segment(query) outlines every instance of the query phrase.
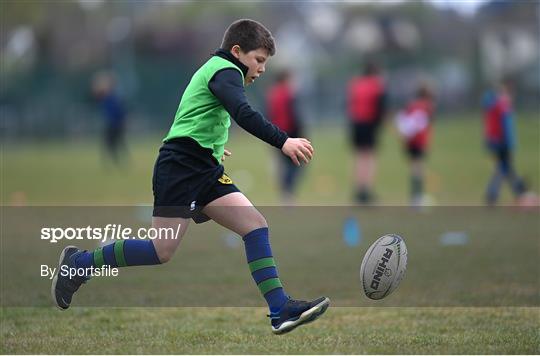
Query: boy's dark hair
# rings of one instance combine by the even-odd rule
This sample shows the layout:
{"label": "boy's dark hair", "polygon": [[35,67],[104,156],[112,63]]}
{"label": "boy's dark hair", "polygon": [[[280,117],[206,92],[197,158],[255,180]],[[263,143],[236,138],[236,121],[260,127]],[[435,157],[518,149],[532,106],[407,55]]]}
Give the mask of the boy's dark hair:
{"label": "boy's dark hair", "polygon": [[364,65],[364,75],[378,75],[380,72],[380,66],[373,60],[368,60]]}
{"label": "boy's dark hair", "polygon": [[275,53],[275,44],[274,39],[270,31],[267,29],[260,23],[256,21],[248,19],[241,19],[232,23],[225,32],[221,46],[222,48],[230,51],[234,45],[239,45],[243,52],[246,53],[261,48],[267,50],[269,56],[273,56]]}
{"label": "boy's dark hair", "polygon": [[497,86],[499,89],[501,88],[509,92],[512,92],[516,84],[514,78],[513,78],[509,76],[504,76],[500,81]]}
{"label": "boy's dark hair", "polygon": [[424,99],[431,99],[433,96],[433,92],[429,85],[425,83],[422,83],[418,88],[416,94],[417,98]]}

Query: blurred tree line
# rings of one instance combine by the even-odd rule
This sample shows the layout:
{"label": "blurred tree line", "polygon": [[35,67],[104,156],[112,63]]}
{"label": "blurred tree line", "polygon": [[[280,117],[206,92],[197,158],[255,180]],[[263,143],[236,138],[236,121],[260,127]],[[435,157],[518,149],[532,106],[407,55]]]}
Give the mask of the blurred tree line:
{"label": "blurred tree line", "polygon": [[164,132],[170,124],[180,97],[192,74],[219,45],[224,30],[233,20],[246,17],[261,21],[272,31],[277,41],[277,55],[270,62],[265,77],[248,93],[257,108],[263,109],[264,93],[276,69],[286,67],[293,69],[298,76],[304,111],[309,120],[316,122],[344,120],[344,87],[351,76],[359,73],[367,58],[382,63],[388,80],[391,103],[395,109],[411,96],[420,80],[428,80],[435,85],[440,110],[454,112],[477,109],[482,89],[502,78],[511,78],[516,84],[518,106],[537,111],[540,88],[539,27],[540,9],[537,1],[489,1],[468,17],[453,10],[437,8],[427,1],[384,4],[378,3],[264,2],[260,1],[242,2],[190,1],[181,2],[135,1],[19,1],[5,0],[0,3],[1,25],[0,107],[1,113],[0,135],[4,137],[48,137],[92,132],[100,127],[99,113],[90,89],[91,78],[99,71],[108,70],[115,74],[121,94],[129,107],[132,130]]}

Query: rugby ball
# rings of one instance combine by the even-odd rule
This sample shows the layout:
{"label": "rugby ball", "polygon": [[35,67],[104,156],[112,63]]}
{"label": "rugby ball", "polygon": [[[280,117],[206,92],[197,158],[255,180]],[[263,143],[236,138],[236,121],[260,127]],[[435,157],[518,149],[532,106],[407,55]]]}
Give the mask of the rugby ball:
{"label": "rugby ball", "polygon": [[366,296],[371,299],[378,300],[384,298],[397,288],[405,273],[407,262],[407,249],[403,239],[399,236],[394,234],[389,234],[381,237],[374,242],[367,251],[363,259],[360,270],[360,279],[363,290]]}

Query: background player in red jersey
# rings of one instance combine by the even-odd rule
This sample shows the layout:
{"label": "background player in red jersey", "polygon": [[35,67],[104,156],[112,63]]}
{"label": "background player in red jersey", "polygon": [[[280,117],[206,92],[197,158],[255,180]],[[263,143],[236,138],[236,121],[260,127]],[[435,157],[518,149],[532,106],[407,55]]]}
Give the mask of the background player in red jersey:
{"label": "background player in red jersey", "polygon": [[[267,94],[267,108],[268,116],[272,123],[291,137],[304,137],[303,126],[301,118],[299,114],[297,99],[291,70],[285,69],[278,73],[274,84],[269,90]],[[298,181],[300,171],[300,167],[296,165],[288,158],[283,159],[283,155],[279,153],[278,162],[278,166],[279,182],[282,200],[285,205],[290,205],[294,204],[294,197]]]}
{"label": "background player in red jersey", "polygon": [[365,67],[363,76],[352,78],[348,85],[347,92],[347,107],[348,115],[351,125],[351,138],[355,151],[354,165],[355,185],[356,192],[355,199],[358,202],[363,204],[370,203],[374,200],[373,189],[376,167],[375,151],[377,142],[378,130],[386,109],[386,100],[385,85],[380,73],[380,69],[378,65],[370,62]]}
{"label": "background player in red jersey", "polygon": [[410,160],[410,185],[411,203],[414,207],[423,205],[424,183],[424,161],[426,153],[428,149],[431,135],[434,110],[433,93],[427,84],[421,84],[417,91],[416,98],[409,103],[403,111],[399,112],[396,121],[399,132],[403,138],[404,142],[404,147]]}

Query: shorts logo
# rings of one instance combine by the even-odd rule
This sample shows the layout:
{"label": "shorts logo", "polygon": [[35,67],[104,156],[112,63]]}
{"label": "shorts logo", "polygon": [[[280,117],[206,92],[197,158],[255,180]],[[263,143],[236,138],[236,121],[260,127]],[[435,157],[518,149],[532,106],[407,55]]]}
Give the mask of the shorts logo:
{"label": "shorts logo", "polygon": [[196,201],[192,201],[190,207],[190,211],[194,211],[196,207]]}
{"label": "shorts logo", "polygon": [[223,184],[233,184],[233,182],[231,178],[230,178],[225,174],[223,174],[221,178],[218,179],[219,182]]}

